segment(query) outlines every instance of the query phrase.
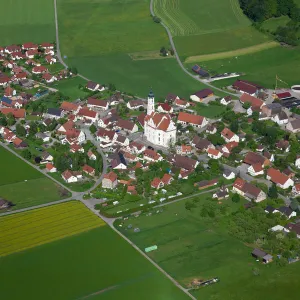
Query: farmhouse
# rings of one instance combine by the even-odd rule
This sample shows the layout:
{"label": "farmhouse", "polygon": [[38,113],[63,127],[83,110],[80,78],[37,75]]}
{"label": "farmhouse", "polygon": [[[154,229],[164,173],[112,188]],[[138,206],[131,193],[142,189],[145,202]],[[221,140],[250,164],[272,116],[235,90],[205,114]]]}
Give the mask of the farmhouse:
{"label": "farmhouse", "polygon": [[180,99],[176,99],[174,102],[174,106],[175,105],[179,107],[184,109],[190,106],[190,103],[184,100]]}
{"label": "farmhouse", "polygon": [[104,175],[104,177],[102,181],[102,187],[108,189],[113,189],[117,186],[118,182],[117,178],[117,174],[111,171],[111,172],[108,173]]}
{"label": "farmhouse", "polygon": [[96,99],[91,97],[89,97],[87,101],[87,107],[92,108],[100,109],[100,110],[104,111],[108,110],[109,106],[108,101]]}
{"label": "farmhouse", "polygon": [[282,173],[278,170],[273,168],[271,168],[267,170],[267,179],[272,181],[274,183],[279,187],[283,189],[286,189],[290,187],[294,186],[294,181],[286,175]]}
{"label": "farmhouse", "polygon": [[263,261],[263,263],[267,263],[265,264],[272,262],[273,258],[270,254],[268,254],[265,252],[261,250],[256,248],[256,249],[253,250],[252,253],[251,253],[254,258],[258,259]]}
{"label": "farmhouse", "polygon": [[95,92],[96,91],[103,91],[105,88],[97,83],[91,81],[88,81],[87,85],[86,83],[86,88],[91,91]]}
{"label": "farmhouse", "polygon": [[250,95],[246,93],[245,93],[240,97],[240,101],[242,104],[249,103],[250,105],[250,106],[247,110],[247,112],[248,116],[252,115],[254,111],[261,111],[261,109],[265,104],[262,100]]}
{"label": "farmhouse", "polygon": [[238,80],[234,82],[232,86],[235,90],[242,92],[240,93],[245,93],[253,96],[263,89],[263,87],[251,82],[243,80]]}
{"label": "farmhouse", "polygon": [[240,178],[237,178],[234,183],[233,187],[233,191],[236,192],[241,195],[247,199],[251,201],[252,200],[255,202],[260,202],[266,199],[266,194],[259,188],[247,182]]}
{"label": "farmhouse", "polygon": [[212,90],[208,89],[204,89],[202,90],[197,92],[191,95],[190,98],[191,100],[197,102],[201,102],[206,99],[210,97],[214,96],[214,94]]}
{"label": "farmhouse", "polygon": [[179,112],[177,122],[184,125],[190,125],[194,127],[200,128],[205,127],[208,123],[207,119],[204,117],[183,112]]}

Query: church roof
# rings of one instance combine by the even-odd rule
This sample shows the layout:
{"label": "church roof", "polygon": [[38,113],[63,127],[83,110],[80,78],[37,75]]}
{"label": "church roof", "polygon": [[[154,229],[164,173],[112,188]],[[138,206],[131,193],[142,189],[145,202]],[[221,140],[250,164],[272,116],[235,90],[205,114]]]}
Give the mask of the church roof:
{"label": "church roof", "polygon": [[156,128],[163,131],[167,131],[171,122],[172,122],[171,117],[167,114],[163,114],[155,112],[152,112],[151,115],[147,115],[145,118],[145,122],[149,122],[152,118],[152,120]]}

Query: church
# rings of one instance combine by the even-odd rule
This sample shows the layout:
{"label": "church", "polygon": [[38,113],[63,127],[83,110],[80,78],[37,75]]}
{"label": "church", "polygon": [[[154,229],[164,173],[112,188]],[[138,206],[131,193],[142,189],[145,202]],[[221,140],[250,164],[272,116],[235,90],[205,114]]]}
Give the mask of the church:
{"label": "church", "polygon": [[153,144],[164,147],[168,147],[172,144],[175,144],[176,140],[176,131],[177,131],[175,123],[172,120],[170,115],[161,113],[155,112],[155,102],[154,95],[151,90],[148,96],[147,114],[144,121],[144,134],[147,140]]}

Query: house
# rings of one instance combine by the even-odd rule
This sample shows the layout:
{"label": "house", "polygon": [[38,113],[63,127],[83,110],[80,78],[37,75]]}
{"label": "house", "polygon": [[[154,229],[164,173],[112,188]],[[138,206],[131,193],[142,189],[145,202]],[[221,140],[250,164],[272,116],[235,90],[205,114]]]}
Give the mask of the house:
{"label": "house", "polygon": [[129,140],[126,136],[119,134],[117,134],[117,138],[115,139],[115,143],[123,147],[125,147],[129,145]]}
{"label": "house", "polygon": [[256,163],[254,164],[249,166],[248,168],[248,172],[250,175],[256,177],[254,176],[262,175],[264,174],[264,170],[261,164],[260,163]]}
{"label": "house", "polygon": [[19,73],[12,76],[11,80],[15,82],[20,82],[18,81],[26,80],[27,78],[27,73],[25,72],[21,72],[23,73]]}
{"label": "house", "polygon": [[279,125],[283,125],[288,123],[289,121],[289,119],[287,115],[284,111],[281,111],[281,112],[272,117],[271,120],[275,122]]}
{"label": "house", "polygon": [[49,55],[53,56],[55,53],[53,49],[45,49],[44,54],[48,56]]}
{"label": "house", "polygon": [[200,136],[195,136],[192,141],[191,145],[201,151],[207,151],[208,148],[215,148],[214,146],[209,140],[198,137]]}
{"label": "house", "polygon": [[82,178],[82,174],[79,172],[75,172],[67,169],[67,170],[62,173],[61,175],[64,181],[68,183],[71,183],[78,182],[78,180]]}
{"label": "house", "polygon": [[212,197],[215,199],[215,198],[219,200],[225,199],[229,197],[229,192],[228,187],[227,189],[224,185],[223,187],[221,187],[219,191],[215,193],[214,193]]}
{"label": "house", "polygon": [[95,154],[94,154],[90,149],[87,153],[88,158],[91,160],[96,160],[97,158]]}
{"label": "house", "polygon": [[188,155],[192,153],[192,147],[189,145],[179,145],[181,146],[176,146],[176,153],[182,155]]}
{"label": "house", "polygon": [[171,183],[174,179],[173,178],[170,174],[166,173],[165,173],[162,178],[161,181],[162,181],[164,185],[168,185],[171,184]]}
{"label": "house", "polygon": [[90,166],[86,164],[83,166],[83,172],[91,176],[95,176],[95,169]]}
{"label": "house", "polygon": [[67,113],[72,113],[76,115],[81,107],[78,105],[74,103],[66,101],[63,101],[60,107],[60,109]]}
{"label": "house", "polygon": [[4,91],[4,96],[7,97],[11,97],[16,96],[16,90],[12,88],[9,86],[7,86]]}
{"label": "house", "polygon": [[25,50],[38,50],[38,45],[31,42],[26,43],[22,44],[22,49]]}
{"label": "house", "polygon": [[296,216],[298,214],[289,207],[285,206],[281,206],[280,208],[274,210],[273,213],[279,212],[282,215],[289,219]]}
{"label": "house", "polygon": [[157,108],[157,111],[163,113],[172,113],[173,111],[172,105],[171,107],[168,103],[160,103]]}
{"label": "house", "polygon": [[275,144],[276,148],[277,148],[282,151],[289,152],[290,148],[290,146],[289,141],[285,140],[281,140],[279,141]]}
{"label": "house", "polygon": [[285,230],[285,231],[290,232],[294,232],[299,240],[300,236],[300,223],[290,223],[286,225]]}
{"label": "house", "polygon": [[205,77],[209,77],[209,73],[203,69],[199,66],[198,65],[194,65],[192,68],[192,72],[193,70],[194,72],[202,77],[207,78]]}
{"label": "house", "polygon": [[38,74],[47,73],[48,71],[48,69],[44,66],[35,66],[34,68],[33,66],[32,73],[34,74]]}
{"label": "house", "polygon": [[291,132],[294,133],[299,133],[300,131],[300,119],[294,119],[296,120],[289,121],[286,126],[286,129]]}
{"label": "house", "polygon": [[64,117],[64,113],[61,109],[57,108],[48,108],[46,113],[43,114],[43,117],[52,119],[56,119],[56,120]]}
{"label": "house", "polygon": [[266,199],[266,194],[259,188],[247,182],[240,178],[237,178],[234,183],[233,185],[233,189],[232,190],[242,196],[251,201],[252,200],[255,202],[260,202]]}
{"label": "house", "polygon": [[274,183],[279,187],[283,189],[287,189],[290,187],[294,186],[294,181],[286,175],[282,173],[278,170],[274,168],[271,168],[267,170],[267,179],[272,181]]}
{"label": "house", "polygon": [[46,55],[45,58],[46,62],[50,64],[51,65],[55,63],[56,63],[56,58],[54,58],[54,57],[50,55]]}
{"label": "house", "polygon": [[177,99],[174,101],[174,105],[175,105],[183,109],[185,109],[190,106],[190,103],[187,101],[181,99]]}
{"label": "house", "polygon": [[190,171],[194,171],[198,165],[199,163],[198,161],[188,157],[176,154],[171,160],[170,162],[173,163],[174,166],[178,168]]}
{"label": "house", "polygon": [[84,153],[84,148],[80,145],[76,143],[74,143],[70,145],[70,152],[73,153],[79,152],[80,153]]}
{"label": "house", "polygon": [[[71,128],[64,132],[60,132],[61,135],[64,135],[64,138],[61,139],[61,143],[63,144],[76,145],[81,144],[85,141],[86,137],[84,132],[81,130],[75,128]],[[73,148],[75,151],[83,151],[79,148],[76,150],[76,146],[75,148]]]}
{"label": "house", "polygon": [[274,162],[275,160],[274,154],[271,154],[271,153],[267,151],[263,151],[263,156],[271,162]]}
{"label": "house", "polygon": [[10,54],[11,58],[13,61],[16,60],[25,59],[26,57],[25,53],[24,55],[21,51],[19,52],[15,52]]}
{"label": "house", "polygon": [[224,128],[221,133],[221,135],[226,142],[227,143],[232,142],[236,141],[234,142],[239,142],[239,136],[234,133],[229,129],[228,128]]}
{"label": "house", "polygon": [[96,138],[99,142],[100,140],[100,145],[102,148],[106,148],[112,145],[117,137],[117,133],[115,131],[109,130],[104,129],[100,128],[97,133]]}
{"label": "house", "polygon": [[26,111],[25,109],[9,108],[0,108],[0,112],[5,115],[11,114],[15,117],[13,118],[20,119],[24,119],[26,116]]}
{"label": "house", "polygon": [[234,179],[236,176],[236,175],[233,171],[226,169],[224,169],[223,173],[223,177],[228,180]]}
{"label": "house", "polygon": [[154,150],[150,149],[146,149],[144,152],[144,159],[153,162],[151,161],[157,162],[163,160],[163,157]]}
{"label": "house", "polygon": [[53,159],[54,159],[52,155],[47,152],[43,152],[41,156],[43,162],[44,160],[44,162],[47,161],[45,162],[53,161]]}
{"label": "house", "polygon": [[41,46],[40,44],[41,48],[46,49],[54,49],[54,44],[49,43],[45,42],[46,43],[42,43]]}
{"label": "house", "polygon": [[89,97],[87,101],[87,107],[90,108],[94,108],[99,109],[103,111],[104,111],[108,110],[109,106],[109,105],[108,101],[96,99],[91,97]]}
{"label": "house", "polygon": [[13,105],[13,101],[9,98],[5,96],[4,95],[1,99],[1,106],[10,107],[14,106]]}
{"label": "house", "polygon": [[226,106],[232,102],[232,97],[230,96],[227,96],[223,97],[220,101],[220,103]]}
{"label": "house", "polygon": [[211,134],[215,134],[217,132],[217,128],[213,125],[211,124],[209,125],[208,125],[206,129],[206,133]]}
{"label": "house", "polygon": [[131,194],[132,195],[137,195],[137,190],[136,192],[135,186],[128,186],[127,189],[127,193]]}
{"label": "house", "polygon": [[297,156],[295,163],[295,166],[300,169],[300,156]]}
{"label": "house", "polygon": [[6,209],[10,207],[11,205],[11,203],[4,199],[0,198],[0,209]]}
{"label": "house", "polygon": [[76,116],[76,119],[82,120],[86,122],[88,122],[95,123],[98,119],[98,113],[94,111],[87,108],[81,108]]}
{"label": "house", "polygon": [[138,131],[138,126],[134,123],[128,120],[119,119],[116,124],[115,126],[118,130],[119,129],[123,130],[129,133],[134,133]]}
{"label": "house", "polygon": [[201,128],[205,127],[208,123],[208,121],[205,117],[197,115],[191,114],[184,112],[179,112],[177,122],[178,123],[185,125],[190,125],[197,128]]}
{"label": "house", "polygon": [[[62,135],[66,135],[66,133],[67,131],[72,129],[75,128],[75,123],[72,121],[68,121],[62,125],[57,129],[57,133]],[[47,119],[48,120],[47,123],[45,119],[45,124],[43,125],[48,126],[51,124],[51,119]],[[48,122],[49,124],[47,124]],[[50,120],[50,123],[49,122]]]}
{"label": "house", "polygon": [[265,252],[261,250],[256,248],[256,249],[253,250],[251,254],[253,257],[259,260],[263,260],[261,261],[266,264],[272,262],[273,258],[270,254],[268,254]]}
{"label": "house", "polygon": [[191,95],[190,98],[191,100],[197,102],[201,102],[206,99],[210,97],[213,97],[214,95],[213,91],[209,89],[204,89],[202,90],[201,90]]}
{"label": "house", "polygon": [[13,141],[13,145],[17,148],[21,149],[22,148],[26,148],[28,146],[27,143],[20,139],[21,138],[16,137]]}
{"label": "house", "polygon": [[151,181],[151,186],[152,188],[159,189],[163,187],[164,185],[164,184],[161,180],[160,178],[156,177]]}
{"label": "house", "polygon": [[46,166],[46,171],[50,173],[54,173],[58,171],[57,170],[55,166],[51,163],[47,163]]}
{"label": "house", "polygon": [[46,83],[52,83],[56,80],[58,79],[53,75],[52,75],[49,73],[44,73],[42,77],[42,79],[46,81]]}
{"label": "house", "polygon": [[216,149],[210,148],[208,148],[207,153],[209,158],[214,159],[219,159],[223,156],[222,152]]}
{"label": "house", "polygon": [[167,103],[172,104],[177,100],[178,100],[181,98],[175,94],[171,93],[170,93],[166,96],[165,100]]}
{"label": "house", "polygon": [[252,152],[248,152],[245,157],[243,162],[249,165],[258,165],[262,168],[266,167],[266,166],[270,165],[270,161],[265,157],[261,155],[258,153]]}
{"label": "house", "polygon": [[247,110],[247,112],[248,116],[252,115],[254,111],[255,111],[259,112],[265,104],[261,99],[257,98],[246,93],[245,93],[240,96],[240,101],[242,104],[249,103],[250,105],[250,106]]}
{"label": "house", "polygon": [[238,146],[239,144],[238,142],[232,141],[234,142],[230,142],[223,146],[221,150],[222,150],[222,152],[226,155],[227,153],[227,155],[231,154],[232,150]]}
{"label": "house", "polygon": [[37,49],[34,49],[26,51],[25,55],[26,55],[27,58],[33,59],[35,56],[35,55],[39,55],[39,51]]}
{"label": "house", "polygon": [[199,182],[194,184],[194,186],[198,188],[200,190],[208,188],[214,186],[218,184],[218,179],[214,179],[212,180],[203,180]]}
{"label": "house", "polygon": [[6,47],[5,48],[4,52],[9,54],[17,52],[21,52],[21,50],[22,50],[20,46],[15,45],[11,45]]}
{"label": "house", "polygon": [[116,170],[122,170],[127,169],[127,163],[125,159],[123,154],[119,152],[119,154],[118,152],[112,160],[111,163],[111,167]]}
{"label": "house", "polygon": [[138,99],[134,100],[132,100],[128,102],[126,106],[131,110],[136,110],[140,108],[140,107],[144,108],[144,102],[142,100]]}
{"label": "house", "polygon": [[0,86],[5,86],[11,82],[11,81],[10,77],[3,75],[5,76],[0,76]]}
{"label": "house", "polygon": [[103,91],[105,88],[97,83],[91,81],[88,81],[87,85],[86,83],[86,88],[91,91],[95,92],[96,91]]}
{"label": "house", "polygon": [[278,114],[282,111],[282,105],[280,103],[274,102],[273,103],[265,105],[262,108],[262,113],[266,115],[267,118],[269,118]]}
{"label": "house", "polygon": [[277,212],[278,212],[275,208],[269,205],[267,206],[266,207],[264,210],[266,213],[272,213],[276,211]]}
{"label": "house", "polygon": [[37,139],[41,139],[44,143],[47,142],[51,141],[50,140],[50,136],[42,132],[37,132],[35,135],[35,136]]}
{"label": "house", "polygon": [[243,80],[236,80],[232,85],[233,89],[234,89],[242,93],[245,93],[253,96],[259,94],[257,93],[263,89],[263,87],[249,81]]}
{"label": "house", "polygon": [[139,143],[134,141],[129,144],[127,148],[129,152],[135,154],[139,154],[143,153],[146,149],[145,145]]}
{"label": "house", "polygon": [[117,174],[111,171],[111,172],[108,173],[104,175],[102,182],[102,188],[110,189],[114,189],[117,186],[118,182],[117,178]]}

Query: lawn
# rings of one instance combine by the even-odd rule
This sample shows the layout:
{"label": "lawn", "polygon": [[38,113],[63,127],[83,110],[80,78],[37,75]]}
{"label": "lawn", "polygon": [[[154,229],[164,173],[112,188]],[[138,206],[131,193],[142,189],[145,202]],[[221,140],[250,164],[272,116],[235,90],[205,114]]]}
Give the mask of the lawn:
{"label": "lawn", "polygon": [[285,26],[290,20],[291,19],[287,16],[280,16],[282,17],[272,18],[271,18],[267,20],[262,23],[262,28],[271,32],[275,32],[278,27],[281,26]]}
{"label": "lawn", "polygon": [[13,209],[19,209],[55,201],[60,199],[59,188],[54,182],[47,178],[41,173],[14,155],[0,146],[0,164],[3,171],[0,176],[0,197],[4,198],[10,201],[14,204]]}
{"label": "lawn", "polygon": [[78,201],[72,201],[64,203],[25,212],[2,217],[0,219],[0,225],[1,229],[0,236],[0,256],[4,256],[30,248],[57,240],[58,240],[67,236],[73,235],[104,225],[105,223],[87,209],[83,204]]}
{"label": "lawn", "polygon": [[151,86],[158,96],[164,97],[171,92],[176,93],[187,98],[192,91],[202,89],[204,85],[191,78],[180,69],[175,59],[154,59],[134,60],[129,56],[133,53],[151,53],[158,52],[162,46],[169,47],[169,41],[166,33],[162,26],[151,19],[149,9],[150,0],[111,1],[103,0],[96,1],[90,0],[58,0],[59,29],[62,54],[65,58],[65,62],[70,66],[76,66],[79,72],[92,80],[105,84],[112,83],[120,90],[146,97]]}
{"label": "lawn", "polygon": [[223,106],[217,105],[206,105],[199,103],[197,103],[195,107],[192,108],[198,113],[196,114],[198,114],[207,118],[214,118],[219,117],[226,111],[226,107],[222,105]]}
{"label": "lawn", "polygon": [[109,300],[122,299],[126,300],[137,299],[151,300],[155,299],[162,300],[181,300],[189,298],[181,291],[125,241],[107,226],[103,226],[84,233],[39,246],[25,251],[0,258],[1,271],[1,295],[3,299],[44,300],[73,300],[94,299]]}
{"label": "lawn", "polygon": [[79,98],[83,99],[84,98],[88,97],[88,93],[86,91],[79,89],[79,85],[85,86],[87,82],[83,79],[79,77],[74,77],[69,79],[65,79],[55,83],[50,87],[52,87],[59,90],[63,95],[70,97],[70,100],[73,101]]}
{"label": "lawn", "polygon": [[[181,201],[164,207],[160,212],[157,208],[151,215],[144,215],[124,221],[120,230],[142,249],[152,245],[158,245],[158,250],[148,253],[160,266],[183,285],[187,285],[194,279],[208,279],[219,276],[220,282],[214,285],[193,292],[197,299],[213,300],[218,299],[226,300],[279,299],[293,299],[299,285],[297,278],[300,271],[300,264],[298,263],[281,268],[274,264],[268,265],[263,265],[256,262],[250,255],[252,248],[248,247],[238,240],[227,234],[226,227],[226,217],[221,217],[217,223],[214,219],[200,217],[201,204],[206,196],[202,195],[196,207],[190,212],[185,209],[185,202]],[[223,203],[228,203],[232,211],[238,209],[241,204],[235,204],[228,200],[223,200]],[[259,276],[254,275],[254,269],[258,270]],[[134,228],[139,228],[140,232],[134,232]]]}
{"label": "lawn", "polygon": [[1,3],[6,7],[0,10],[0,22],[1,42],[1,46],[5,46],[13,43],[34,42],[38,43],[43,42],[53,42],[55,39],[54,12],[53,0],[42,0],[44,1],[36,0],[9,0]]}

